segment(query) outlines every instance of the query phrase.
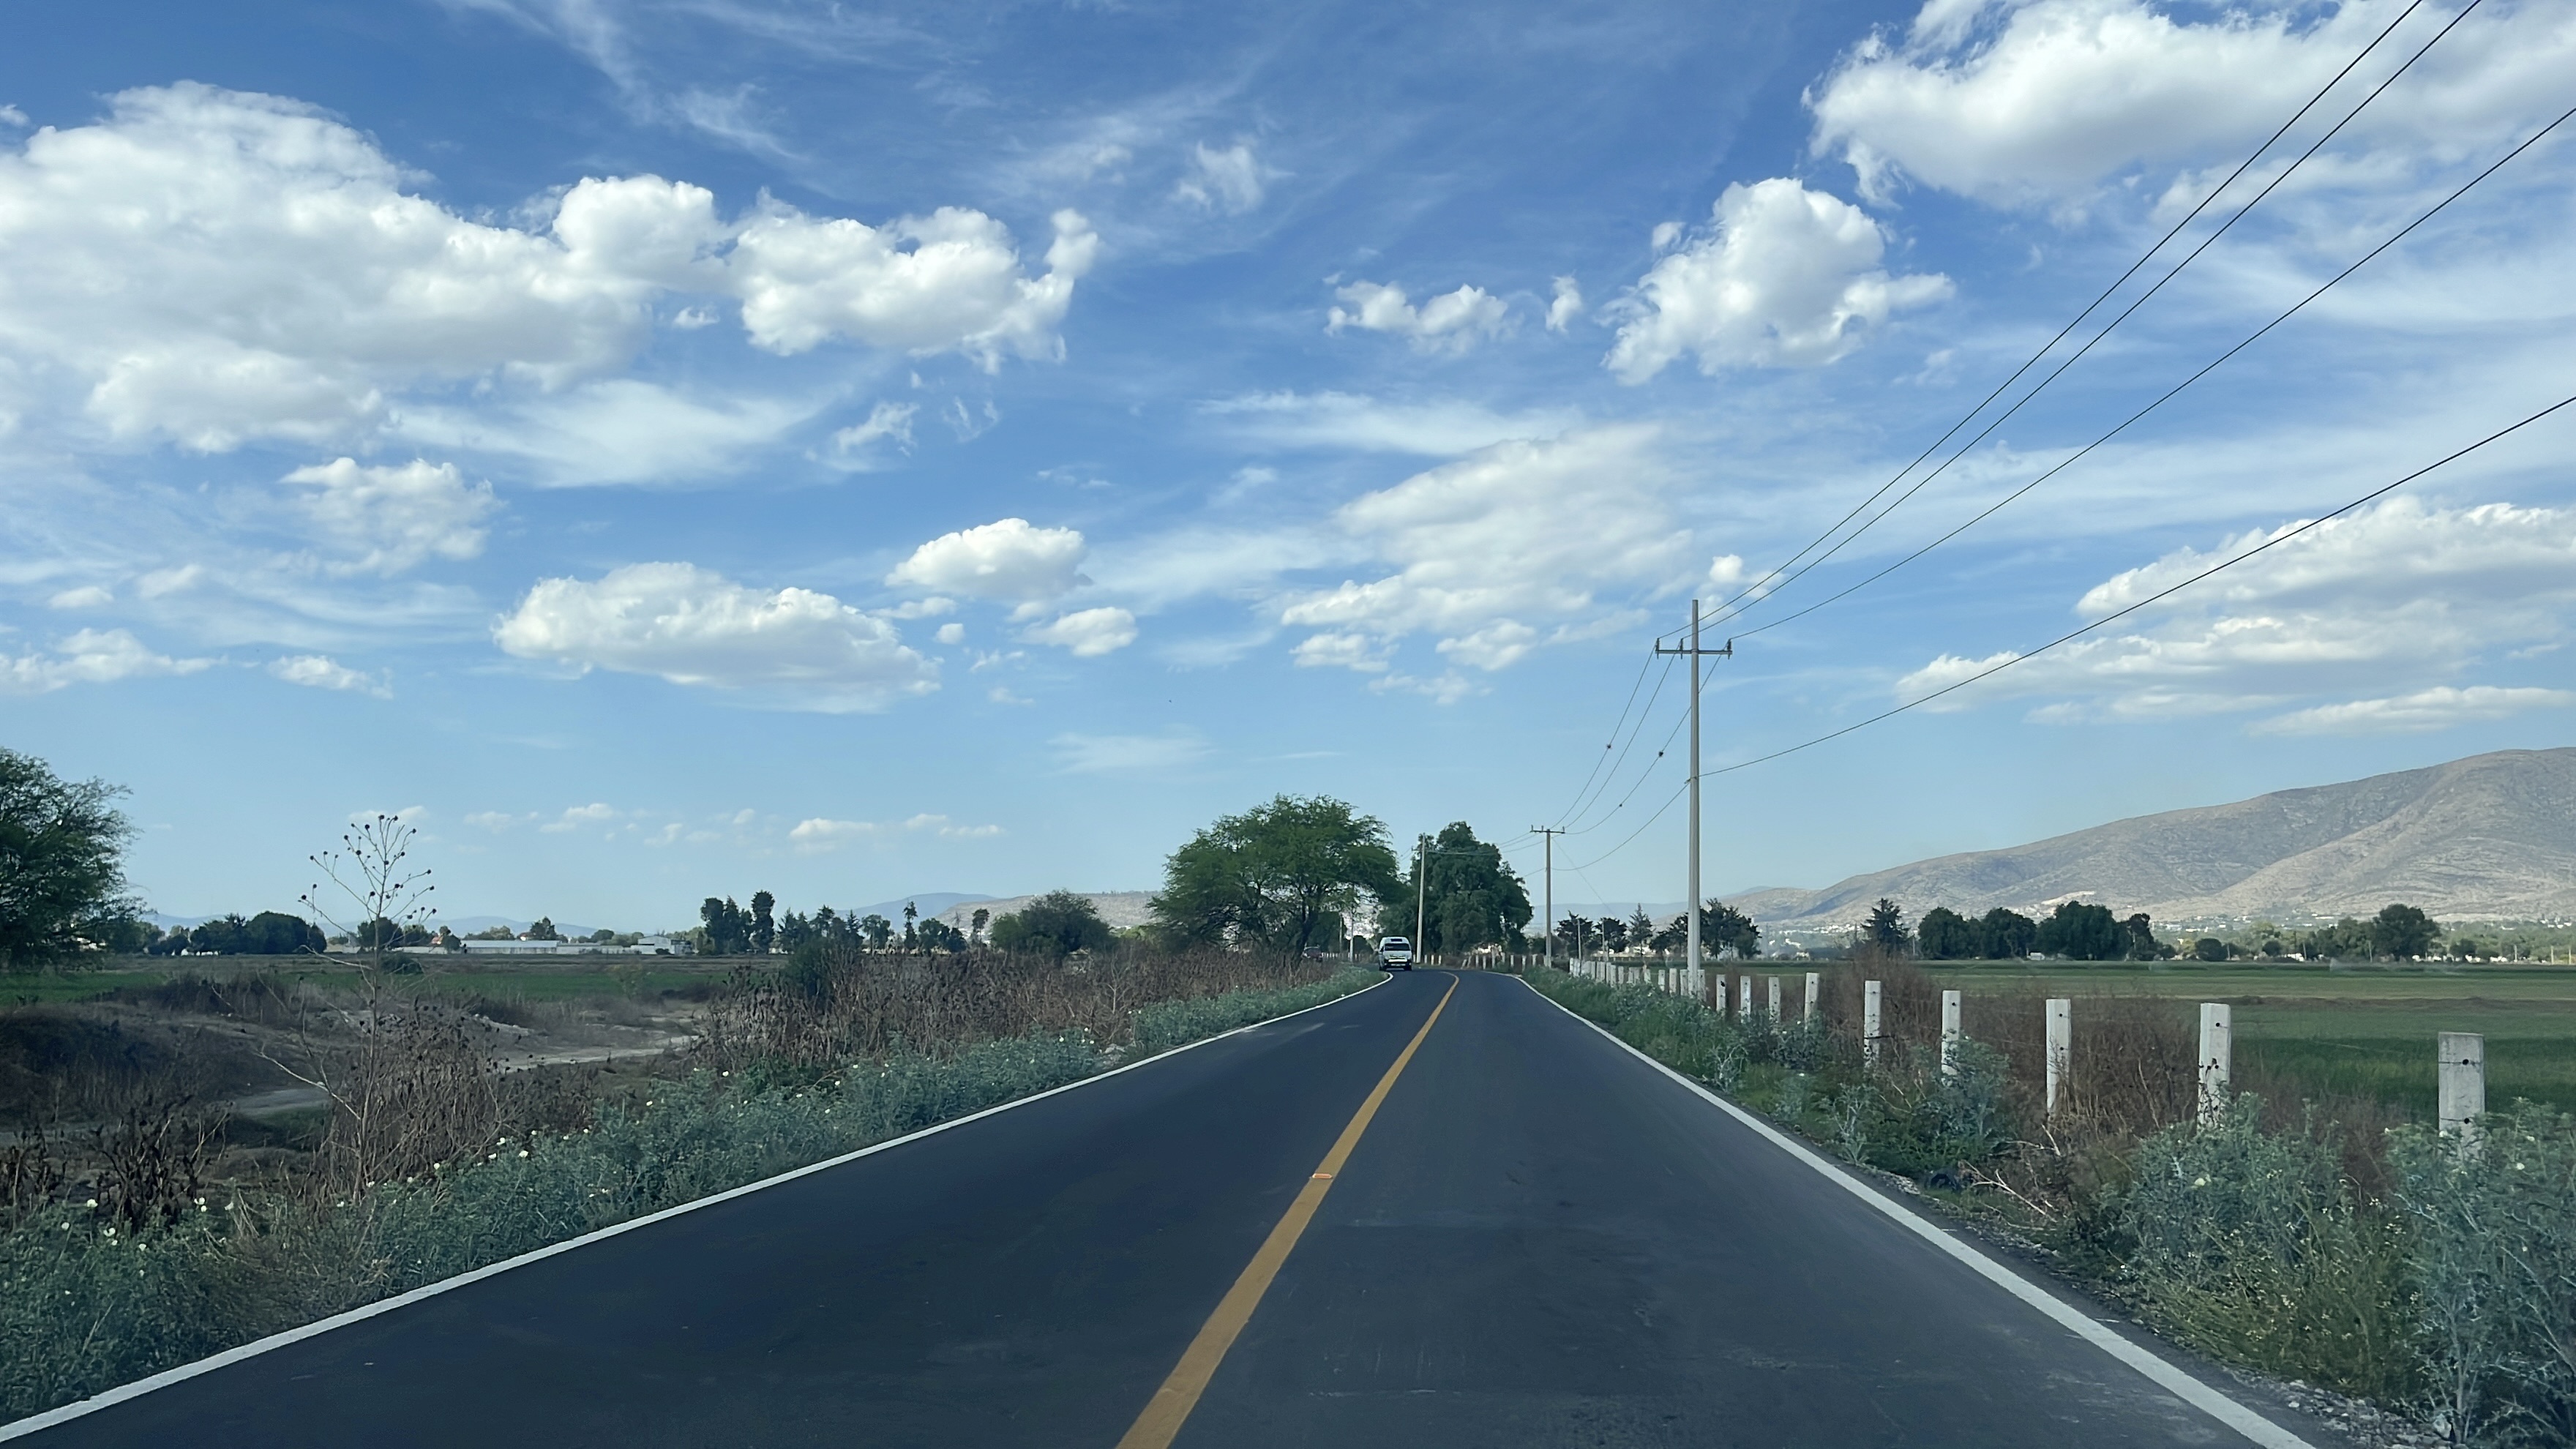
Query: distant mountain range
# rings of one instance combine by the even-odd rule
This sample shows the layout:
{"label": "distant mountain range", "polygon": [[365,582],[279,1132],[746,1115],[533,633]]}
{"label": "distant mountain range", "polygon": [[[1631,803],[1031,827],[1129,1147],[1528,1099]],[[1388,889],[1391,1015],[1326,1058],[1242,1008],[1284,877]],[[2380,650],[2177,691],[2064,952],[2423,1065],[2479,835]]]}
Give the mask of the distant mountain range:
{"label": "distant mountain range", "polygon": [[1856,925],[1879,897],[1895,899],[1911,918],[1936,905],[1973,915],[2000,906],[2035,915],[2071,898],[2178,922],[2267,917],[2288,924],[2311,918],[2366,916],[2392,902],[2408,902],[2444,919],[2576,919],[2576,748],[2493,753],[2342,784],[2282,791],[2240,802],[2133,818],[2009,849],[1948,855],[1846,879],[1822,890],[1761,889],[1730,896],[1728,901],[1771,928],[1824,930]]}

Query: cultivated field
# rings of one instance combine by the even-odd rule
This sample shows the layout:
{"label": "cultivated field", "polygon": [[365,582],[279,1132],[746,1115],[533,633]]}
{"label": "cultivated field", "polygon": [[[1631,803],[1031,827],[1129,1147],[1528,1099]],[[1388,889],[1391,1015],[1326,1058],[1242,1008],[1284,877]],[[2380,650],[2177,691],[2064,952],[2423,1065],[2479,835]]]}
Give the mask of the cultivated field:
{"label": "cultivated field", "polygon": [[1996,962],[1920,963],[1928,976],[1976,995],[2025,994],[2074,998],[2103,995],[2173,999],[2178,1009],[2206,1000],[2233,1004],[2237,1072],[2243,1086],[2268,1081],[2278,1090],[2295,1085],[2302,1095],[2374,1098],[2428,1119],[2435,1108],[2435,1042],[2438,1031],[2474,1031],[2486,1036],[2489,1102],[2501,1108],[2519,1096],[2576,1111],[2576,966],[2412,966],[2351,964],[2147,963]]}

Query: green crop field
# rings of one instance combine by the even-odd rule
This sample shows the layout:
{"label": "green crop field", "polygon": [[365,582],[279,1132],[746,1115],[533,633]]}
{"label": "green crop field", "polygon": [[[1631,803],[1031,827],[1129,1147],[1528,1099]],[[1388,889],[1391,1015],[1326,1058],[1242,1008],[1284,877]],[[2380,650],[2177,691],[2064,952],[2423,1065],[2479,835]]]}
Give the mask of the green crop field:
{"label": "green crop field", "polygon": [[2576,1111],[2576,968],[2563,966],[2404,966],[2217,963],[2128,963],[2076,966],[2061,962],[1923,963],[1928,974],[1967,991],[2037,991],[2076,998],[2102,993],[2230,1003],[2234,1009],[2235,1055],[2242,1069],[2268,1072],[2316,1093],[2374,1097],[2428,1116],[2435,1108],[2435,1036],[2442,1031],[2472,1031],[2485,1036],[2489,1102],[2500,1108],[2520,1096]]}

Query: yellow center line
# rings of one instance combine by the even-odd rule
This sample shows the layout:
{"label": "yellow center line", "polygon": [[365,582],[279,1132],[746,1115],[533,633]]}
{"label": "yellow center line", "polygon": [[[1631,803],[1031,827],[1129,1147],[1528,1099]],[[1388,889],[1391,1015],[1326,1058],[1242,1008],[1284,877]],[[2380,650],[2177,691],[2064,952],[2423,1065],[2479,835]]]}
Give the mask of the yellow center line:
{"label": "yellow center line", "polygon": [[1454,976],[1439,1003],[1369,1094],[1303,1188],[1183,1354],[1175,1368],[1118,1444],[1118,1449],[1167,1449],[1196,1405],[1221,1362],[1291,1252],[1387,1095],[1439,1018],[1457,985]]}

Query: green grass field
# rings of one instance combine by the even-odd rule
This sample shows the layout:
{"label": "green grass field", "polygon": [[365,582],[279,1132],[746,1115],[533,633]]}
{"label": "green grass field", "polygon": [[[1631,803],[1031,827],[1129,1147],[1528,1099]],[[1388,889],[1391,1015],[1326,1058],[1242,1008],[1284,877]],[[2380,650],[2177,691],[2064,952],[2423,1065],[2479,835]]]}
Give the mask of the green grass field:
{"label": "green grass field", "polygon": [[2100,992],[2233,1004],[2236,1059],[2246,1071],[2267,1070],[2314,1092],[2374,1097],[2428,1116],[2435,1110],[2435,1043],[2439,1031],[2469,1031],[2485,1035],[2489,1104],[2500,1108],[2520,1096],[2576,1111],[2576,968],[2562,966],[2256,966],[2241,962],[2071,965],[2060,962],[1923,963],[1927,973],[1967,991],[2034,990],[2075,997]]}

